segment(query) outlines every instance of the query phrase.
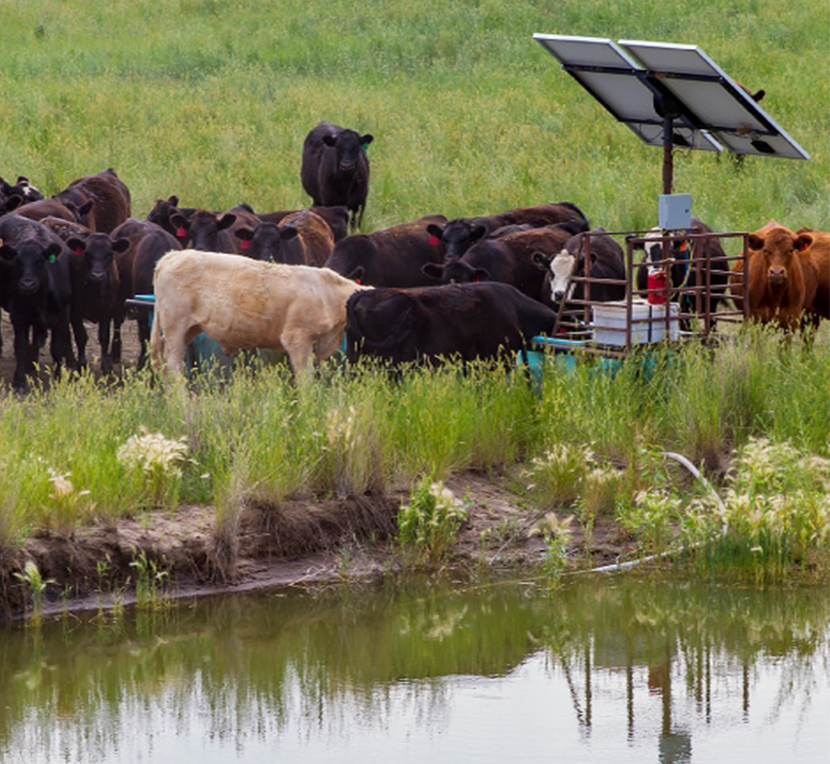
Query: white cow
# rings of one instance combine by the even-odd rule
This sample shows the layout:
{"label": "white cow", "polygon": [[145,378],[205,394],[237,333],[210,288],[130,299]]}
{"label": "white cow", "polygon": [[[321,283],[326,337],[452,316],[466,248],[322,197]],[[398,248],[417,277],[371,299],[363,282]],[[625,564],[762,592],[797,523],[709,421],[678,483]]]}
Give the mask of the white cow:
{"label": "white cow", "polygon": [[327,268],[267,263],[236,255],[189,250],[170,251],[158,261],[154,275],[155,311],[150,344],[151,356],[156,363],[161,359],[176,372],[185,373],[185,348],[202,331],[219,344],[227,355],[247,348],[271,348],[287,352],[298,380],[307,380],[312,369],[312,358],[318,363],[333,353],[341,343],[346,323],[345,303],[354,291],[372,288],[359,285]]}

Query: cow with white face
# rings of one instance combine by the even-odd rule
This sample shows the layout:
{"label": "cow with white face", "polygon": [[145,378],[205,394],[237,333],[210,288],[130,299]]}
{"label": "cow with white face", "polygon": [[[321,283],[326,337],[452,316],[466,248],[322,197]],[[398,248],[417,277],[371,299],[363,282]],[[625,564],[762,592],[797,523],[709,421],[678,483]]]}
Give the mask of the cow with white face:
{"label": "cow with white face", "polygon": [[624,299],[626,291],[626,276],[622,248],[603,228],[597,227],[588,232],[589,267],[586,268],[585,233],[580,233],[571,237],[560,252],[551,258],[540,252],[534,253],[534,262],[545,274],[541,301],[558,310],[562,301],[568,303],[586,299],[585,282],[572,278],[587,276],[591,279],[590,288],[590,301],[602,302]]}
{"label": "cow with white face", "polygon": [[320,362],[332,354],[341,343],[346,323],[346,301],[354,292],[372,288],[359,285],[327,268],[260,262],[244,256],[189,250],[168,252],[157,264],[154,276],[155,311],[150,344],[151,358],[156,362],[162,360],[175,371],[184,374],[185,347],[202,331],[220,345],[226,354],[231,355],[242,349],[271,348],[287,353],[298,381],[306,381],[311,375],[313,361]]}

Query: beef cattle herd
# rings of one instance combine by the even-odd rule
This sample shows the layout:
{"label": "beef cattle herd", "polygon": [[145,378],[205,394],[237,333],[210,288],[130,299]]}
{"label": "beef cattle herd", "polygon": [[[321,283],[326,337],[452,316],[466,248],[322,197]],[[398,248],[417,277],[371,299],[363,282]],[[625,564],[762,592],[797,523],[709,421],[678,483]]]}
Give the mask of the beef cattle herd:
{"label": "beef cattle herd", "polygon": [[[358,233],[368,193],[369,163],[365,150],[374,138],[323,121],[309,132],[304,145],[300,182],[313,201],[311,208],[257,213],[244,202],[222,212],[181,206],[176,195],[158,201],[144,219],[133,219],[129,189],[112,168],[76,180],[48,200],[22,175],[13,186],[0,178],[0,307],[9,314],[14,336],[13,390],[24,393],[46,341],[57,370],[86,366],[87,323],[97,324],[103,374],[121,361],[121,329],[135,294],[156,293],[153,325],[145,311],[137,312],[141,367],[148,354],[183,372],[185,346],[203,331],[229,352],[265,346],[287,352],[298,382],[308,379],[314,363],[334,353],[345,335],[348,360],[371,354],[393,364],[452,356],[467,360],[518,350],[534,335],[552,331],[562,302],[581,299],[582,282],[571,278],[585,273],[586,263],[600,284],[626,279],[622,246],[569,202],[541,204],[486,216],[449,220],[439,213],[370,233]],[[792,331],[830,317],[830,234],[802,228],[795,231],[772,221],[748,236],[747,274],[740,259],[731,270],[719,267],[718,296],[746,299],[750,318]],[[665,249],[646,241],[644,261],[632,278],[641,290],[651,261]],[[627,287],[612,283],[593,290],[593,300],[623,300]],[[712,263],[726,262],[718,239],[707,239]],[[694,218],[694,233],[712,232],[703,222]]]}

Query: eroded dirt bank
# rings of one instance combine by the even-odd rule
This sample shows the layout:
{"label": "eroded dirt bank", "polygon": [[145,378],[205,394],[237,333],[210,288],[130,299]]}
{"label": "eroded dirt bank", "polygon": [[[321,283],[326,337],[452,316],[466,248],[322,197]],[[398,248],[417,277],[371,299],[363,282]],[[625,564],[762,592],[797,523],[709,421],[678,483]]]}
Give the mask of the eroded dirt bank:
{"label": "eroded dirt bank", "polygon": [[[42,577],[51,580],[45,591],[43,613],[103,607],[116,603],[129,604],[135,600],[135,588],[142,575],[167,596],[188,596],[321,581],[366,578],[397,570],[401,563],[399,550],[393,542],[397,509],[409,498],[404,488],[380,496],[320,501],[307,497],[288,500],[276,506],[254,501],[242,511],[236,528],[217,534],[213,507],[183,506],[174,511],[154,511],[120,521],[117,525],[97,525],[78,529],[72,537],[36,534],[22,548],[0,551],[0,611],[4,618],[19,617],[31,604],[31,589],[16,576],[28,559],[36,563]],[[447,565],[468,570],[481,566],[497,569],[520,569],[538,564],[544,559],[545,542],[529,532],[542,513],[527,507],[520,498],[503,486],[504,480],[466,472],[447,481],[446,486],[467,503],[467,518],[452,548]],[[612,563],[631,550],[632,545],[616,525],[599,517],[587,544],[574,520],[569,527],[568,557],[572,565],[582,567]]]}

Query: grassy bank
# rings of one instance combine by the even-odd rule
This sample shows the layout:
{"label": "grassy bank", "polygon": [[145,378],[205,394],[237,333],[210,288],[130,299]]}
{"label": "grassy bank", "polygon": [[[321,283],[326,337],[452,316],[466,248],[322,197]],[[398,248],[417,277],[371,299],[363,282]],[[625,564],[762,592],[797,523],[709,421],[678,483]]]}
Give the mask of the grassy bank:
{"label": "grassy bank", "polygon": [[[297,390],[283,365],[238,372],[225,384],[202,385],[187,393],[154,387],[146,374],[129,374],[123,385],[108,390],[89,377],[59,383],[23,402],[6,400],[0,419],[0,542],[11,548],[36,530],[71,536],[78,524],[93,520],[110,524],[155,508],[194,503],[217,506],[217,533],[232,534],[241,510],[252,501],[278,509],[282,501],[297,495],[326,499],[355,497],[471,469],[515,476],[514,487],[528,501],[528,516],[545,509],[574,514],[587,533],[599,515],[612,518],[638,538],[643,551],[662,551],[682,543],[716,546],[727,562],[748,555],[747,560],[773,555],[776,576],[793,567],[825,576],[830,562],[827,413],[830,401],[826,377],[830,354],[826,341],[809,348],[751,328],[715,349],[691,347],[660,361],[658,374],[644,375],[641,360],[633,356],[615,375],[600,371],[588,359],[569,372],[550,365],[537,391],[522,372],[479,367],[465,374],[451,365],[437,370],[411,369],[399,381],[372,367],[348,369],[331,362],[313,386]],[[673,469],[661,453],[682,453],[718,488],[725,508],[683,470]]]}

